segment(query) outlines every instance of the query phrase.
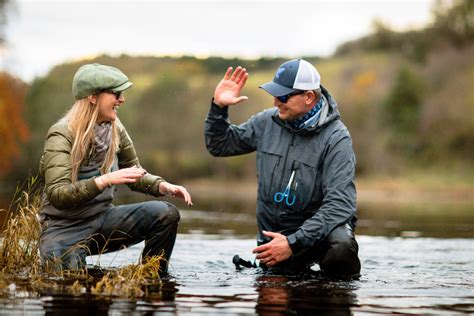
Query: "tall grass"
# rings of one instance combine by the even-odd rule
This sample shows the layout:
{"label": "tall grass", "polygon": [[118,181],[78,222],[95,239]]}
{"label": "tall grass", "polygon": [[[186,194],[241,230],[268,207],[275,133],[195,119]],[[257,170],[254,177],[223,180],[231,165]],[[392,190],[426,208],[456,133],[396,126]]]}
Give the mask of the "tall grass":
{"label": "tall grass", "polygon": [[[48,265],[42,264],[39,250],[40,242],[41,225],[38,219],[38,215],[41,208],[41,187],[37,177],[30,177],[26,184],[17,189],[11,204],[8,210],[0,210],[7,213],[6,221],[3,225],[0,246],[0,293],[7,293],[22,290],[34,295],[43,291],[63,293],[65,291],[71,294],[78,295],[88,293],[99,295],[126,297],[139,297],[147,295],[148,286],[161,286],[160,271],[160,260],[165,260],[163,255],[152,257],[138,263],[114,269],[97,266],[76,270],[67,270],[57,269],[58,265]],[[80,244],[75,247],[86,247]]]}
{"label": "tall grass", "polygon": [[1,271],[8,274],[35,275],[41,273],[41,260],[39,254],[39,237],[41,229],[37,216],[41,204],[39,191],[37,189],[38,185],[38,181],[36,177],[32,177],[27,183],[27,187],[25,191],[17,189],[7,214],[6,221],[3,228],[3,237],[0,250],[0,263]]}

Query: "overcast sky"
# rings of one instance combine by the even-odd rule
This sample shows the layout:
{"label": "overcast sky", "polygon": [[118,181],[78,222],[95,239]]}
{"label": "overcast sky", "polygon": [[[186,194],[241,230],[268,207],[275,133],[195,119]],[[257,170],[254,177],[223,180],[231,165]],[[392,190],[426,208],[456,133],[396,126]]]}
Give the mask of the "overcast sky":
{"label": "overcast sky", "polygon": [[398,30],[423,26],[430,21],[433,0],[385,0],[269,1],[228,0],[210,1],[164,1],[72,0],[52,1],[16,0],[9,10],[6,30],[7,50],[0,52],[2,60],[0,67],[28,81],[37,76],[45,75],[54,65],[68,61],[91,57],[104,53],[115,55],[124,53],[134,55],[193,55],[198,57],[215,56],[251,58],[265,56],[297,57],[302,56],[327,56],[333,53],[337,45],[369,33],[374,19],[379,18]]}

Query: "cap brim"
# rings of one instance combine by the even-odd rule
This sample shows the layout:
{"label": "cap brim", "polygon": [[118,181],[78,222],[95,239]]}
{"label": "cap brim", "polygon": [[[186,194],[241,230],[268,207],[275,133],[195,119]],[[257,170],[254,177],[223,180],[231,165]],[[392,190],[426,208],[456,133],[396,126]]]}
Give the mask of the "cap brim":
{"label": "cap brim", "polygon": [[129,88],[133,85],[133,83],[129,81],[126,82],[116,87],[110,89],[111,91],[118,92],[123,91]]}
{"label": "cap brim", "polygon": [[283,86],[272,81],[264,84],[260,86],[260,87],[271,95],[275,97],[277,97],[289,94],[297,90]]}

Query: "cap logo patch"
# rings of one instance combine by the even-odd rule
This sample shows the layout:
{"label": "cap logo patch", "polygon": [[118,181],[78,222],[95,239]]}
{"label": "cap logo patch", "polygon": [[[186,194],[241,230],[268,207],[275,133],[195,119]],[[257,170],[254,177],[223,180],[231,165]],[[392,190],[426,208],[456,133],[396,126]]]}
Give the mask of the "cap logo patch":
{"label": "cap logo patch", "polygon": [[283,68],[279,68],[276,73],[275,77],[278,79],[279,79],[280,75],[287,69]]}

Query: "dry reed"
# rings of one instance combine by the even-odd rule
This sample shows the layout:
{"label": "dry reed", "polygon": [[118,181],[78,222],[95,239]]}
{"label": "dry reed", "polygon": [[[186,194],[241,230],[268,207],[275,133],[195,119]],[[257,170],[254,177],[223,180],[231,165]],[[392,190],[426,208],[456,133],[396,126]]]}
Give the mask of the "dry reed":
{"label": "dry reed", "polygon": [[[151,284],[155,287],[161,285],[160,276],[160,261],[165,260],[162,255],[148,258],[142,262],[114,269],[97,267],[92,269],[66,270],[57,269],[57,265],[42,265],[39,250],[39,239],[41,228],[37,215],[41,207],[41,192],[38,179],[32,176],[22,187],[27,186],[25,190],[17,189],[9,210],[0,210],[7,212],[7,219],[3,226],[3,235],[0,244],[0,293],[7,294],[15,290],[23,284],[26,291],[32,296],[44,291],[61,293],[66,292],[74,295],[89,294],[124,297],[141,297],[147,295],[147,289]],[[86,247],[81,244],[76,247]]]}
{"label": "dry reed", "polygon": [[0,265],[2,273],[13,273],[23,275],[38,275],[41,271],[41,260],[39,254],[39,238],[41,227],[37,218],[39,207],[41,203],[39,193],[33,193],[38,185],[37,178],[33,177],[27,182],[27,190],[23,191],[19,190],[16,191],[12,204],[7,212],[7,219],[4,225],[3,236],[0,251]]}

